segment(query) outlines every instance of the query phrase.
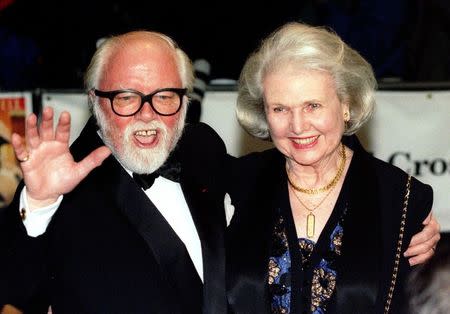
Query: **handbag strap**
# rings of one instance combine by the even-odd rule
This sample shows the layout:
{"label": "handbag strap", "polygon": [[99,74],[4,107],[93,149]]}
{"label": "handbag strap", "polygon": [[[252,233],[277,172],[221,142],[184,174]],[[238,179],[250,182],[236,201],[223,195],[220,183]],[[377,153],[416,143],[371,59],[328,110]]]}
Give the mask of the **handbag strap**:
{"label": "handbag strap", "polygon": [[404,196],[403,206],[400,225],[400,230],[397,245],[393,270],[389,289],[384,309],[384,314],[388,314],[390,309],[391,304],[396,283],[398,273],[400,260],[403,241],[404,233],[406,222],[407,211],[410,193],[411,180],[411,176],[409,175],[407,180],[406,187],[406,192]]}

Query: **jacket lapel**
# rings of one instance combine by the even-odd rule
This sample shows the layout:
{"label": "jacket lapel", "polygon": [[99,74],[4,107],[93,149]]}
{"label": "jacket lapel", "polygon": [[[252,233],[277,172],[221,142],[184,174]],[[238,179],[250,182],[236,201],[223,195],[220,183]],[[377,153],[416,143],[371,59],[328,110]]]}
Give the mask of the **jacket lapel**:
{"label": "jacket lapel", "polygon": [[121,169],[123,173],[120,177],[116,197],[117,204],[124,215],[135,228],[145,241],[158,263],[162,273],[167,279],[168,284],[174,289],[174,292],[181,301],[185,309],[199,310],[199,306],[202,301],[201,288],[202,284],[193,264],[186,247],[159,211],[152,202],[125,171]]}
{"label": "jacket lapel", "polygon": [[193,177],[185,175],[185,168],[182,167],[181,184],[184,196],[189,208],[201,242],[203,265],[204,287],[203,285],[204,305],[203,313],[226,313],[225,284],[225,250],[224,243],[225,217],[224,204],[223,206],[224,193],[217,190],[217,187],[211,185],[207,182],[200,183],[190,179]]}
{"label": "jacket lapel", "polygon": [[[196,312],[201,311],[202,297],[202,283],[183,243],[159,211],[138,185],[113,156],[109,156],[96,171],[105,189],[109,190],[108,194],[113,197],[117,207],[144,240],[149,250],[159,265],[162,276],[166,278],[170,293],[176,295],[182,307],[179,311]],[[80,160],[95,148],[105,144],[96,133],[97,127],[92,117],[80,135],[80,144],[76,141],[72,148],[75,160]]]}
{"label": "jacket lapel", "polygon": [[188,124],[185,128],[184,133],[173,153],[181,164],[180,183],[200,239],[201,243],[203,263],[203,276],[204,280],[203,291],[203,313],[226,313],[225,266],[225,241],[224,237],[225,229],[224,190],[223,173],[224,169],[223,165],[226,154],[224,146],[211,132],[209,128],[202,124]]}

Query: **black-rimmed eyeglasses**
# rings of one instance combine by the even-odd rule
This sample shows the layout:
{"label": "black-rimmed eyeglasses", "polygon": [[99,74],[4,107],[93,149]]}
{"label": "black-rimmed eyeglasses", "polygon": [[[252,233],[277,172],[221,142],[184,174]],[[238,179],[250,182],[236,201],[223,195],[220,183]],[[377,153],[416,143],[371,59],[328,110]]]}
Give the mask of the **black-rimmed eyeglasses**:
{"label": "black-rimmed eyeglasses", "polygon": [[183,96],[186,95],[187,89],[179,88],[162,88],[164,89],[159,89],[150,94],[146,95],[134,90],[129,89],[109,91],[101,91],[94,88],[94,93],[96,96],[109,99],[113,112],[118,115],[123,117],[132,116],[141,110],[145,102],[148,102],[154,111],[161,116],[170,116],[175,114],[181,109]]}

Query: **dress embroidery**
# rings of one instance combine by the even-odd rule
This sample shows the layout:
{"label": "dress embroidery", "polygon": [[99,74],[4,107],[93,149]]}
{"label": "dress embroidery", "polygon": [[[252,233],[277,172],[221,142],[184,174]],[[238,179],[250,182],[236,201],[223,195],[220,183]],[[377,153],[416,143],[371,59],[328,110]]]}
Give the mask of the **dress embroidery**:
{"label": "dress embroidery", "polygon": [[[291,259],[286,235],[284,219],[281,215],[274,228],[273,238],[272,255],[269,259],[269,274],[268,279],[269,291],[271,298],[271,313],[277,314],[280,313],[286,314],[290,313],[291,283]],[[313,265],[310,289],[311,297],[310,311],[314,314],[319,314],[326,313],[328,303],[335,293],[337,274],[335,268],[335,258],[341,254],[343,231],[342,225],[343,221],[343,217],[346,210],[331,233],[327,247],[328,249],[319,260],[318,264]],[[298,241],[302,256],[302,265],[304,269],[306,264],[311,262],[316,243],[308,239],[300,238]],[[308,276],[304,271],[303,276]]]}
{"label": "dress embroidery", "polygon": [[289,255],[287,239],[285,232],[284,222],[283,217],[280,217],[274,228],[272,248],[272,257],[269,258],[269,274],[268,278],[269,288],[269,292],[272,297],[271,313],[279,314],[289,314],[291,289],[290,282],[290,273],[291,261]]}

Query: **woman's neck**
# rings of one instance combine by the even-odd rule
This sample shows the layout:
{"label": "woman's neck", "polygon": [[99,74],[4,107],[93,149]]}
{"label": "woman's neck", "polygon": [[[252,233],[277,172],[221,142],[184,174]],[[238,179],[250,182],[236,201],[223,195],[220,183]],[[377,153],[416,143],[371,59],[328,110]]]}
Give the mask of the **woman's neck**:
{"label": "woman's neck", "polygon": [[345,166],[346,160],[343,159],[342,150],[349,151],[343,146],[339,145],[333,152],[321,160],[314,164],[308,165],[303,165],[292,159],[286,159],[286,168],[290,179],[294,185],[307,189],[314,189],[326,186],[335,178],[339,170]]}

